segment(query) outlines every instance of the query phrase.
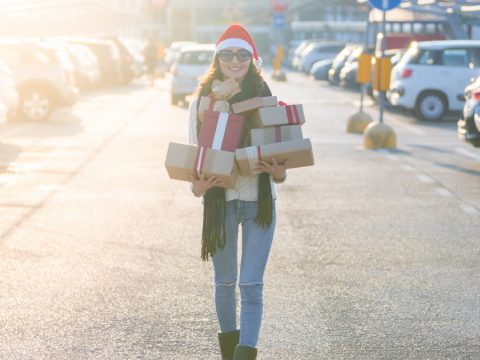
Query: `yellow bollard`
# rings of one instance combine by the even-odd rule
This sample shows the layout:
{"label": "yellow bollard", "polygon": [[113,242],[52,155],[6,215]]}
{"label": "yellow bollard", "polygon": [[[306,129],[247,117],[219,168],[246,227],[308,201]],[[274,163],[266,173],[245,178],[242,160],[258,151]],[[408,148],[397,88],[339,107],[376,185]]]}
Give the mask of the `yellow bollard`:
{"label": "yellow bollard", "polygon": [[351,115],[348,120],[347,125],[347,132],[349,133],[362,134],[367,126],[373,121],[371,117],[371,116],[366,113],[360,111]]}
{"label": "yellow bollard", "polygon": [[363,144],[365,149],[393,148],[396,148],[396,135],[392,127],[383,123],[374,122],[367,126],[364,132],[364,140]]}

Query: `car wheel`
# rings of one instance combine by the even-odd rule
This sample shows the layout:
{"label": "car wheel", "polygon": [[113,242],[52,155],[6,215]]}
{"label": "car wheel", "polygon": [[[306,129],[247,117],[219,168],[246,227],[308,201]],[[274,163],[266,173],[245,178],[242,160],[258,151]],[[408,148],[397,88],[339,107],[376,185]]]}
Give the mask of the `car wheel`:
{"label": "car wheel", "polygon": [[417,116],[422,120],[433,121],[440,120],[444,116],[447,111],[447,101],[444,95],[438,92],[429,91],[424,93],[420,95],[417,101],[415,108],[415,112]]}
{"label": "car wheel", "polygon": [[20,102],[20,112],[22,116],[31,121],[46,121],[52,112],[53,110],[53,98],[51,94],[47,91],[43,89],[38,88],[36,89],[28,89],[24,91],[21,95]]}

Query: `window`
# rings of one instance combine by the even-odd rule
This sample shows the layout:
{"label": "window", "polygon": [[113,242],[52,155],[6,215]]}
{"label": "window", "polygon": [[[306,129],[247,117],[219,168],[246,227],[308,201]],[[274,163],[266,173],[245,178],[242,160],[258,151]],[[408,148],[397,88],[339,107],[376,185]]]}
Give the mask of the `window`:
{"label": "window", "polygon": [[469,67],[469,57],[467,49],[447,49],[443,51],[441,63],[445,66],[458,67]]}
{"label": "window", "polygon": [[439,65],[438,56],[438,51],[434,50],[425,50],[420,53],[420,54],[416,63],[420,65]]}
{"label": "window", "polygon": [[207,65],[211,63],[213,58],[213,52],[211,51],[187,51],[183,53],[182,54],[179,60],[179,63],[184,64],[203,65]]}
{"label": "window", "polygon": [[473,48],[469,49],[469,56],[470,54],[469,61],[469,66],[471,69],[476,68],[480,68],[480,48]]}
{"label": "window", "polygon": [[44,51],[37,49],[23,49],[21,52],[20,58],[20,62],[26,64],[46,64],[50,63],[50,60],[48,56]]}

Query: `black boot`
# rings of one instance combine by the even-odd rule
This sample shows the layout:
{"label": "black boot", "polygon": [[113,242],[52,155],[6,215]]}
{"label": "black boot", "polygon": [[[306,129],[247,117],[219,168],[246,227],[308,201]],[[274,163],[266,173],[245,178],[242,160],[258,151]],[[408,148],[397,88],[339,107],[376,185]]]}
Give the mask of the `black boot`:
{"label": "black boot", "polygon": [[223,360],[233,360],[234,356],[235,348],[239,342],[240,330],[230,332],[222,333],[218,333],[218,336],[222,357]]}
{"label": "black boot", "polygon": [[235,348],[234,360],[255,360],[257,355],[257,349],[255,348],[250,347],[241,345],[237,345],[236,350]]}

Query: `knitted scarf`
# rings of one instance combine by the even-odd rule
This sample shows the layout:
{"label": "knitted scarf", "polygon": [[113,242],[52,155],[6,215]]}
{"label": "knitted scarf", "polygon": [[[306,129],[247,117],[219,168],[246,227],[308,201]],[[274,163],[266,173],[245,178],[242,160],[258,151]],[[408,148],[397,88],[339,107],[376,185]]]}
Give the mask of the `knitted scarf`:
{"label": "knitted scarf", "polygon": [[[226,242],[225,217],[226,217],[226,202],[225,189],[218,187],[213,187],[204,194],[203,210],[203,221],[201,255],[202,260],[208,261],[209,256],[213,256],[217,247],[221,249],[225,248]],[[254,220],[256,224],[263,228],[268,228],[272,222],[273,203],[270,176],[267,172],[259,175],[258,188],[258,204],[256,216]],[[241,87],[242,91],[229,100],[230,105],[256,96],[271,96],[272,94],[267,84],[263,83],[261,90],[256,89],[246,81],[243,81]],[[211,93],[211,88],[207,87],[202,90],[200,96],[205,96]],[[197,134],[199,134],[201,124],[197,117]],[[200,101],[197,101],[197,114],[198,108]],[[249,130],[248,120],[247,122],[247,130]]]}

